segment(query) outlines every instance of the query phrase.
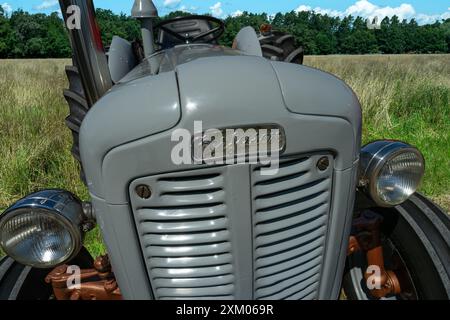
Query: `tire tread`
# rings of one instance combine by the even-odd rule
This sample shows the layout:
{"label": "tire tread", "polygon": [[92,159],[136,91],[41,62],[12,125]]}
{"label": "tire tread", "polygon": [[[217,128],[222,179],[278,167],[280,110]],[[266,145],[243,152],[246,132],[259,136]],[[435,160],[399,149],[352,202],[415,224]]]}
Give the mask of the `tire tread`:
{"label": "tire tread", "polygon": [[73,146],[72,144],[71,152],[74,158],[80,164],[80,178],[86,185],[86,181],[81,159],[79,144],[79,134],[82,122],[89,110],[89,106],[84,92],[80,75],[78,69],[75,65],[65,67],[67,77],[69,81],[69,89],[64,90],[64,96],[68,104],[70,113],[66,120],[66,126],[72,131]]}
{"label": "tire tread", "polygon": [[260,43],[263,54],[264,57],[270,60],[281,61],[290,63],[303,64],[304,55],[303,54],[303,47],[296,46],[295,38],[293,35],[278,31],[274,31],[272,36],[266,37],[260,39]]}

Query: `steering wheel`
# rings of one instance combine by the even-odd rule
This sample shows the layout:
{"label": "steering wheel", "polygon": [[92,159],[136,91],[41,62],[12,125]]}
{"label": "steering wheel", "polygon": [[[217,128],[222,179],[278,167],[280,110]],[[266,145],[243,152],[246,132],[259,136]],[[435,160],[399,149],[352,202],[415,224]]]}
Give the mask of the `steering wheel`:
{"label": "steering wheel", "polygon": [[[155,26],[154,29],[161,30],[182,41],[187,44],[191,43],[195,43],[203,39],[208,36],[213,35],[213,37],[206,42],[212,42],[218,39],[224,33],[225,29],[225,25],[223,21],[214,17],[210,16],[194,15],[189,16],[179,17],[162,21]],[[210,30],[206,31],[194,36],[189,36],[189,34],[184,35],[176,32],[167,27],[167,25],[178,22],[183,21],[187,21],[190,20],[203,20],[210,23],[218,25]]]}

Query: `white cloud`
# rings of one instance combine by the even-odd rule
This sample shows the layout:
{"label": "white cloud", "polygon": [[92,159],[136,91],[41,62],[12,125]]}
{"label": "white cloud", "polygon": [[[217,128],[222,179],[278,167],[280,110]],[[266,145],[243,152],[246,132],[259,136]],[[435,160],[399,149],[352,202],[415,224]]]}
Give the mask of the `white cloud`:
{"label": "white cloud", "polygon": [[385,17],[391,17],[395,15],[401,20],[406,19],[412,18],[416,14],[415,10],[412,5],[404,3],[397,7],[392,7],[388,6],[384,7],[379,7],[373,4],[366,0],[360,0],[353,5],[348,8],[345,13],[348,15],[359,16],[367,18],[379,17],[381,20]]}
{"label": "white cloud", "polygon": [[433,15],[419,14],[415,17],[419,24],[429,24],[433,23],[437,21],[443,20],[450,19],[450,12],[444,12],[446,13]]}
{"label": "white cloud", "polygon": [[163,5],[165,7],[173,8],[178,6],[181,2],[181,0],[164,0]]}
{"label": "white cloud", "polygon": [[41,4],[34,6],[33,5],[33,9],[38,10],[46,10],[54,7],[58,5],[59,4],[58,0],[44,0]]}
{"label": "white cloud", "polygon": [[196,11],[198,8],[194,6],[187,7],[186,5],[181,5],[178,9],[179,11],[183,11],[188,13],[192,13]]}
{"label": "white cloud", "polygon": [[312,11],[312,7],[310,6],[305,5],[301,5],[296,9],[295,10],[296,12],[311,11]]}
{"label": "white cloud", "polygon": [[222,8],[222,4],[221,2],[217,2],[217,3],[210,7],[211,12],[214,16],[218,16],[218,17],[222,16],[224,12]]}
{"label": "white cloud", "polygon": [[295,10],[296,12],[309,11],[313,11],[324,15],[326,14],[330,16],[341,16],[344,14],[341,12],[336,10],[326,9],[319,7],[312,8],[311,6],[305,5],[301,5],[296,9]]}
{"label": "white cloud", "polygon": [[10,13],[12,12],[12,6],[8,3],[5,3],[1,4],[2,9],[3,7],[4,12],[9,14]]}
{"label": "white cloud", "polygon": [[237,17],[242,16],[244,12],[240,10],[237,10],[230,15],[233,17]]}
{"label": "white cloud", "polygon": [[296,12],[311,11],[322,14],[326,14],[330,16],[343,17],[350,15],[373,19],[378,16],[379,22],[386,17],[391,17],[395,15],[401,20],[415,18],[420,24],[431,23],[437,20],[446,19],[450,17],[450,13],[448,12],[438,15],[434,15],[418,14],[411,4],[404,3],[396,7],[385,6],[381,7],[374,4],[367,0],[359,0],[345,10],[343,11],[329,9],[318,7],[313,8],[307,5],[301,5],[295,10]]}

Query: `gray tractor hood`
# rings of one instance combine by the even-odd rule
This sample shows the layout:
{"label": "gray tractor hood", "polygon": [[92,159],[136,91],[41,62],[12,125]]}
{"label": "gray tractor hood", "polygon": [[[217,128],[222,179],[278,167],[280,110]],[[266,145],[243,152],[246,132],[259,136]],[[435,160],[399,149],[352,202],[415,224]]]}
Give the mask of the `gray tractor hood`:
{"label": "gray tractor hood", "polygon": [[[330,74],[308,67],[267,60],[261,57],[240,55],[238,51],[216,47],[209,49],[210,55],[205,55],[205,46],[192,46],[177,52],[172,50],[158,55],[159,69],[150,74],[148,60],[139,66],[108,92],[88,113],[81,127],[80,142],[82,159],[91,195],[119,204],[128,202],[125,191],[116,194],[110,190],[112,181],[109,176],[102,176],[104,159],[116,149],[127,144],[177,128],[193,129],[193,122],[202,120],[204,129],[247,126],[253,124],[274,123],[290,127],[297,123],[316,136],[299,138],[305,150],[325,149],[331,144],[340,144],[340,150],[345,150],[335,163],[336,169],[344,170],[353,166],[359,155],[361,131],[361,110],[357,98],[346,84]],[[123,175],[131,175],[135,178],[151,172],[143,172],[138,167],[146,165],[147,158],[136,149],[132,163],[122,163]],[[167,151],[159,148],[146,151],[145,156]],[[167,163],[167,172],[185,169]]]}

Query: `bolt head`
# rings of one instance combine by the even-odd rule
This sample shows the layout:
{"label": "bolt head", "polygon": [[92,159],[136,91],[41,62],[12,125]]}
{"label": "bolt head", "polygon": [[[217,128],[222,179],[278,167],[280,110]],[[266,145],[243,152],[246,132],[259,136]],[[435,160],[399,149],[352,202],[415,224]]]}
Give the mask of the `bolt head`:
{"label": "bolt head", "polygon": [[327,157],[321,157],[317,163],[317,168],[321,171],[325,171],[329,168],[330,164],[329,158]]}
{"label": "bolt head", "polygon": [[141,198],[144,199],[149,199],[152,195],[152,193],[150,187],[146,185],[138,185],[135,189],[136,194]]}

